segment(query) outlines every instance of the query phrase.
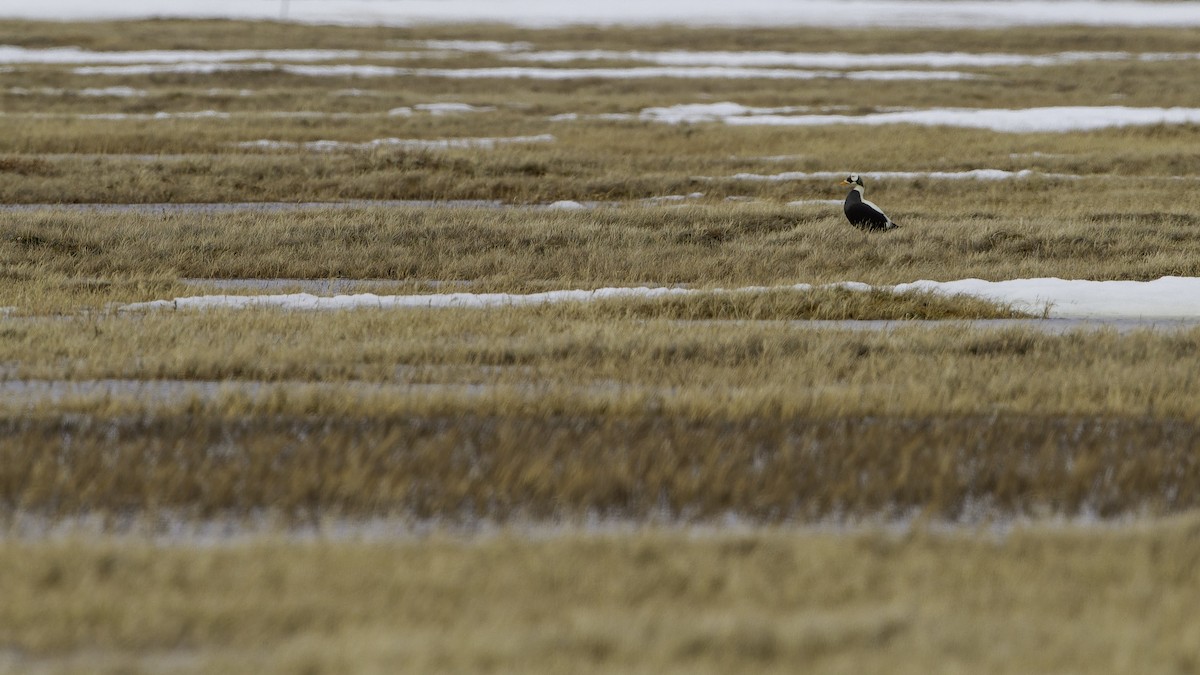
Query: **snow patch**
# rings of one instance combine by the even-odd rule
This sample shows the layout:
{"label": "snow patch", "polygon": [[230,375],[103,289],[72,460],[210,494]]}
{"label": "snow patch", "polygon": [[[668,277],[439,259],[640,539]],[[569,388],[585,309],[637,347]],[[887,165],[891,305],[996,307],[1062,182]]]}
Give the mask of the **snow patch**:
{"label": "snow patch", "polygon": [[[750,107],[731,102],[721,102],[646,108],[636,115],[619,113],[621,119],[639,119],[673,124],[707,122],[722,122],[732,125],[760,125],[797,126],[912,124],[926,126],[947,126],[990,130],[1013,133],[1085,131],[1116,127],[1164,124],[1200,124],[1200,108],[1166,108],[1111,106],[1065,106],[1016,109],[971,109],[937,108],[918,110],[893,110],[860,115],[838,114],[786,114],[800,109]],[[578,119],[578,114],[555,115],[551,120]]]}
{"label": "snow patch", "polygon": [[[896,179],[909,180],[920,179],[943,180],[977,180],[981,181],[994,180],[1026,179],[1036,176],[1055,178],[1066,178],[1077,179],[1081,176],[1068,174],[1046,174],[1025,169],[1016,171],[993,169],[977,169],[957,172],[928,171],[924,172],[905,172],[885,171],[873,172],[863,176],[873,179]],[[736,180],[761,181],[784,181],[818,179],[825,180],[843,179],[849,172],[825,172],[788,172],[771,174],[738,173],[729,178]]]}
{"label": "snow patch", "polygon": [[189,63],[218,63],[255,60],[264,61],[307,62],[370,59],[399,60],[427,57],[427,53],[415,52],[340,50],[317,49],[241,50],[145,50],[123,51],[92,51],[74,47],[66,47],[35,49],[0,44],[0,64],[166,64]]}
{"label": "snow patch", "polygon": [[86,88],[77,90],[48,87],[31,88],[21,87],[11,87],[6,91],[11,95],[21,96],[28,95],[61,96],[136,98],[148,96],[147,90],[123,86],[114,86],[101,88]]}
{"label": "snow patch", "polygon": [[428,112],[435,115],[476,112],[488,112],[497,109],[493,106],[474,106],[469,104],[457,102],[447,102],[443,103],[435,103],[417,104],[413,106],[414,110]]}
{"label": "snow patch", "polygon": [[300,149],[321,152],[352,150],[368,150],[383,147],[394,147],[408,149],[491,149],[501,145],[527,143],[546,143],[555,141],[555,136],[548,134],[532,136],[437,139],[410,139],[390,138],[376,139],[364,142],[353,142],[326,140],[303,142],[283,141],[264,139],[234,143],[233,147],[264,150],[289,150]]}
{"label": "snow patch", "polygon": [[791,201],[786,204],[787,206],[798,207],[819,205],[820,206],[839,206],[843,205],[844,201],[840,199],[804,199]]}
{"label": "snow patch", "polygon": [[479,78],[568,80],[575,79],[635,79],[658,78],[695,79],[745,79],[750,78],[783,80],[788,79],[803,80],[841,78],[860,80],[956,80],[977,79],[976,75],[953,71],[870,71],[846,72],[830,70],[804,70],[800,69],[711,66],[693,67],[638,67],[582,68],[502,67],[448,69],[412,69],[405,73],[418,76],[463,79]]}
{"label": "snow patch", "polygon": [[[991,281],[968,279],[944,282],[925,280],[879,288],[897,293],[920,291],[952,296],[964,295],[1010,305],[1019,310],[1050,318],[1077,319],[1200,319],[1200,277],[1164,277],[1153,281],[1099,281],[1046,278]],[[192,309],[268,307],[301,310],[329,310],[359,308],[417,308],[526,306],[560,302],[579,302],[623,298],[656,298],[713,292],[722,293],[773,290],[769,287],[751,287],[729,290],[717,289],[712,291],[662,287],[633,287],[590,290],[565,290],[526,294],[494,293],[459,293],[416,295],[390,295],[360,294],[325,297],[306,293],[244,296],[218,295],[198,296],[123,305],[122,310]],[[843,282],[822,286],[864,291],[874,287],[858,282]],[[816,288],[808,283],[774,288],[802,292]]]}
{"label": "snow patch", "polygon": [[561,200],[548,204],[546,208],[553,210],[583,210],[589,208],[579,202],[571,200]]}
{"label": "snow patch", "polygon": [[873,126],[893,124],[908,124],[924,126],[945,126],[988,130],[1010,133],[1061,132],[1098,130],[1107,128],[1164,124],[1200,124],[1200,108],[1140,108],[1120,106],[1102,106],[1094,107],[1078,106],[1074,107],[1049,107],[1022,109],[933,109],[876,113],[864,115],[766,115],[746,117],[727,117],[722,120],[730,125],[767,125],[792,126],[860,125]]}
{"label": "snow patch", "polygon": [[[969,28],[1039,25],[1092,25],[1184,27],[1200,26],[1200,4],[1189,2],[1142,2],[1134,0],[1010,0],[1003,2],[980,0],[743,0],[733,3],[722,0],[611,0],[601,3],[565,3],[558,0],[407,0],[403,2],[381,2],[377,0],[325,0],[287,5],[288,21],[320,24],[409,26],[434,23],[499,23],[532,27],[629,24],[653,25],[666,24],[737,26],[844,26],[849,12],[858,26]],[[0,12],[7,18],[43,19],[60,21],[163,17],[261,19],[280,20],[280,3],[237,0],[123,0],[119,2],[96,2],[89,0],[42,0],[38,2],[10,3]]]}
{"label": "snow patch", "polygon": [[945,295],[965,295],[1008,304],[1019,310],[1054,318],[1132,318],[1187,319],[1200,317],[1200,277],[1164,277],[1153,281],[1099,281],[1050,278],[991,281],[972,279],[943,282],[923,280],[891,287],[895,292],[930,291]]}
{"label": "snow patch", "polygon": [[82,75],[210,74],[222,72],[257,71],[278,72],[313,77],[423,77],[457,79],[542,79],[546,80],[670,78],[683,79],[745,79],[802,80],[842,78],[856,80],[920,80],[943,81],[978,79],[977,75],[954,71],[870,70],[848,72],[833,70],[810,70],[783,68],[723,67],[722,66],[692,67],[555,68],[531,67],[437,68],[406,68],[378,65],[358,64],[303,65],[266,62],[234,63],[189,61],[183,62],[77,67],[72,72]]}
{"label": "snow patch", "polygon": [[99,120],[159,120],[182,119],[228,119],[232,117],[232,113],[210,110],[203,111],[173,112],[139,113],[109,113],[79,114],[74,117],[78,119]]}
{"label": "snow patch", "polygon": [[263,62],[253,63],[222,63],[200,62],[185,62],[181,63],[116,65],[108,66],[86,66],[74,68],[72,73],[82,75],[116,75],[114,76],[165,74],[211,74],[221,72],[267,72],[279,69],[276,64]]}
{"label": "snow patch", "polygon": [[1078,51],[1036,55],[1032,54],[947,52],[893,53],[799,52],[761,51],[662,51],[564,50],[505,54],[504,59],[544,63],[559,63],[594,60],[631,61],[673,66],[784,67],[840,69],[910,67],[914,66],[936,68],[975,67],[1055,66],[1098,61],[1196,59],[1200,54],[1192,53],[1152,54],[1141,55],[1125,52]]}
{"label": "snow patch", "polygon": [[434,50],[483,53],[502,53],[529,50],[533,48],[533,44],[526,42],[505,42],[482,40],[422,40],[420,41],[399,41],[400,45],[411,45]]}

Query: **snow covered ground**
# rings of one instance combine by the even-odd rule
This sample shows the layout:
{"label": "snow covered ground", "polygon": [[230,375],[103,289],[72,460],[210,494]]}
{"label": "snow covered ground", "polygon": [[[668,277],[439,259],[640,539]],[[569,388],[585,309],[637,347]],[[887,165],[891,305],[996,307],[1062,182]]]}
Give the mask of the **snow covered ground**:
{"label": "snow covered ground", "polygon": [[[732,125],[801,126],[910,124],[924,126],[944,126],[991,130],[1012,133],[1085,131],[1108,128],[1165,124],[1200,124],[1200,109],[1177,107],[1079,106],[1057,106],[1015,109],[959,108],[939,108],[885,111],[860,115],[820,113],[806,115],[796,109],[751,107],[727,101],[646,108],[636,114],[608,114],[605,119],[638,119],[671,124],[708,122],[721,122]],[[558,121],[579,118],[561,115],[551,119]]]}
{"label": "snow covered ground", "polygon": [[545,67],[419,68],[356,64],[330,64],[312,65],[265,62],[204,62],[189,61],[172,63],[142,63],[123,65],[81,66],[73,70],[74,74],[120,76],[162,74],[211,74],[223,72],[279,72],[308,77],[422,77],[456,79],[539,79],[543,80],[667,78],[688,79],[748,79],[801,80],[843,78],[855,80],[959,80],[978,79],[977,75],[955,71],[931,70],[867,70],[853,71],[715,66],[680,67],[652,66],[642,67],[580,68]]}
{"label": "snow covered ground", "polygon": [[91,0],[42,0],[38,2],[8,2],[0,11],[5,18],[72,20],[159,17],[210,17],[289,20],[309,23],[407,25],[426,23],[469,23],[490,22],[539,27],[545,26],[679,23],[693,25],[760,26],[810,25],[815,26],[844,26],[848,21],[862,26],[922,26],[967,28],[1035,25],[1200,26],[1200,2],[1141,2],[1121,0],[746,0],[611,0],[601,3],[572,3],[559,0],[288,0],[124,0],[98,3]]}
{"label": "snow covered ground", "polygon": [[[1045,178],[1068,179],[1079,179],[1081,175],[1044,173],[1027,170],[1012,171],[996,169],[976,169],[956,172],[933,171],[913,172],[879,171],[864,176],[873,180],[899,179],[908,180],[918,179],[937,180],[976,180],[980,181],[1022,179],[1036,176]],[[845,178],[846,172],[787,172],[772,174],[738,173],[730,177],[737,180],[760,181],[783,181],[817,179],[822,180],[835,180]]]}
{"label": "snow covered ground", "polygon": [[517,51],[503,56],[510,60],[549,63],[560,63],[581,60],[606,60],[642,62],[663,65],[826,68],[831,69],[916,67],[943,68],[966,67],[978,68],[1028,66],[1052,66],[1101,61],[1150,61],[1193,60],[1200,57],[1197,53],[1147,53],[1079,51],[1042,54],[940,52],[902,53],[874,53],[858,54],[838,52],[720,51],[641,51],[579,50],[575,51]]}
{"label": "snow covered ground", "polygon": [[264,139],[234,143],[234,147],[246,149],[271,150],[301,149],[319,152],[325,152],[345,150],[369,150],[382,147],[428,150],[445,149],[493,149],[501,145],[539,143],[550,143],[555,141],[555,136],[548,134],[530,136],[430,139],[415,139],[385,138],[362,142],[348,142],[329,140],[321,140],[302,143]]}
{"label": "snow covered ground", "polygon": [[[882,288],[896,292],[925,291],[946,295],[966,295],[1010,305],[1016,309],[1049,318],[1068,319],[1156,319],[1171,320],[1200,319],[1200,277],[1164,277],[1153,281],[1097,281],[1050,278],[991,281],[968,279],[943,282],[924,280]],[[369,293],[349,295],[321,296],[306,293],[265,295],[216,295],[188,297],[124,305],[123,310],[244,308],[265,307],[305,310],[332,310],[358,308],[415,308],[523,306],[560,302],[578,302],[626,298],[659,298],[709,292],[675,287],[620,287],[591,290],[566,290],[527,294],[491,293],[453,293],[418,295],[378,295]],[[833,286],[865,291],[872,287],[862,283],[844,282]],[[731,293],[769,290],[762,286],[722,291]],[[811,290],[814,286],[803,284],[782,288],[802,292]]]}
{"label": "snow covered ground", "polygon": [[33,48],[0,44],[0,65],[48,64],[95,65],[135,65],[266,61],[280,63],[306,63],[371,60],[394,61],[448,57],[469,53],[492,53],[511,61],[558,64],[577,61],[630,61],[663,66],[702,66],[744,68],[809,68],[846,70],[866,68],[923,68],[1053,66],[1102,61],[1180,61],[1200,59],[1200,53],[1188,52],[1137,53],[1118,51],[1077,51],[1042,54],[949,52],[881,53],[680,50],[664,51],[566,50],[538,51],[528,42],[501,43],[461,41],[423,41],[412,45],[426,48],[391,51],[370,51],[339,49],[213,50],[156,50],[96,51],[73,47]]}

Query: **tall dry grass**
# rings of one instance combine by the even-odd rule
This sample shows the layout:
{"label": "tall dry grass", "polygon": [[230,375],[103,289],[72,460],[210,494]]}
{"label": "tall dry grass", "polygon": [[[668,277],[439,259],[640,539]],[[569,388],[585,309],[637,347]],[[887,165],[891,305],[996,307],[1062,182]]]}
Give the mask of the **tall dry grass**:
{"label": "tall dry grass", "polygon": [[[1198,273],[1194,218],[1186,212],[1139,212],[1147,206],[1122,202],[1124,192],[1114,192],[1091,211],[1061,218],[1053,215],[992,219],[970,215],[909,220],[904,228],[883,236],[865,235],[845,223],[836,206],[698,205],[688,207],[636,206],[570,212],[481,209],[374,208],[281,212],[98,212],[74,211],[0,212],[0,260],[3,264],[0,304],[27,314],[200,294],[248,292],[226,287],[185,286],[177,279],[360,279],[376,292],[489,291],[524,292],[569,288],[684,284],[701,289],[856,280],[879,285],[924,279],[1057,277],[1103,279],[1145,279]],[[845,302],[864,302],[857,310],[832,311],[805,309],[795,302],[828,303],[820,297],[785,293],[772,310],[676,310],[679,317],[755,316],[761,318],[872,318],[998,315],[972,301],[924,299],[926,310],[910,304],[885,308],[867,296],[841,295]],[[935,309],[956,303],[963,309],[956,313]],[[955,209],[952,195],[939,198]]]}
{"label": "tall dry grass", "polygon": [[[623,519],[714,519],[730,513],[757,523],[918,512],[949,518],[1022,514],[1175,512],[1196,507],[1200,481],[1194,456],[1198,398],[1190,396],[1199,367],[1194,333],[1074,333],[1065,336],[958,328],[867,334],[797,329],[786,323],[663,321],[614,316],[611,309],[562,308],[412,312],[160,314],[14,322],[0,337],[11,359],[6,378],[23,393],[2,399],[2,508],[10,516],[31,511],[52,518],[91,513],[241,517],[265,510],[288,519],[391,516],[438,520],[575,521],[596,513]],[[80,393],[37,394],[37,381],[78,381]],[[171,395],[172,382],[210,383],[208,393],[180,387]],[[138,382],[163,383],[151,399]],[[88,390],[88,382],[118,384]]]}
{"label": "tall dry grass", "polygon": [[948,673],[964,669],[1009,673],[1085,670],[1092,673],[1189,672],[1197,663],[1194,565],[1199,555],[1194,516],[1156,525],[1110,530],[1069,527],[1020,529],[1006,536],[962,535],[765,531],[699,535],[666,531],[526,537],[519,530],[465,541],[438,536],[397,542],[256,540],[212,546],[159,545],[128,539],[9,541],[0,549],[0,632],[9,648],[0,669],[6,672],[299,672],[551,672],[718,673],[734,671]]}

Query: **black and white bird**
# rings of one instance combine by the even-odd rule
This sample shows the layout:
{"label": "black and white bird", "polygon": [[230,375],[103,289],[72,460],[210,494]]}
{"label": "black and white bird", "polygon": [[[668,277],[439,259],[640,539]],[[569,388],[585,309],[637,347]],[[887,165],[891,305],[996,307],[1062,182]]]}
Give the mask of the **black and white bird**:
{"label": "black and white bird", "polygon": [[844,203],[844,213],[851,224],[858,228],[870,231],[876,230],[885,231],[899,227],[875,204],[863,198],[864,186],[862,178],[856,174],[851,174],[840,183],[844,185],[850,185],[851,189]]}

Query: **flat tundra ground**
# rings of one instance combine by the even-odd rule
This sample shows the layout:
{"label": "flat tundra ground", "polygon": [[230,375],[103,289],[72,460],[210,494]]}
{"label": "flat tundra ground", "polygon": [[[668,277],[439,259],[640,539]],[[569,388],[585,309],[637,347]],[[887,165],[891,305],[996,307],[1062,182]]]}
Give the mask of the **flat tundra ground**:
{"label": "flat tundra ground", "polygon": [[[1200,88],[1200,38],[1193,29],[1054,26],[979,30],[436,25],[405,29],[200,20],[52,23],[0,20],[0,457],[0,672],[996,672],[1200,672],[1200,424],[1200,331],[1188,323],[1141,330],[1038,330],[1024,308],[967,297],[880,288],[920,280],[1048,278],[1139,281],[1200,276]],[[187,308],[186,296],[516,294],[645,286],[689,291],[584,302],[326,310]],[[869,197],[904,227],[887,234],[865,234],[844,222],[840,179],[862,174]],[[881,331],[811,321],[894,320]]]}

